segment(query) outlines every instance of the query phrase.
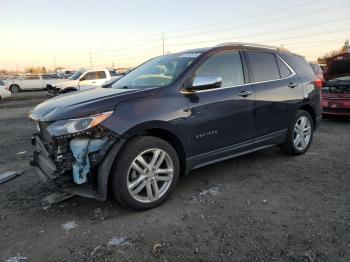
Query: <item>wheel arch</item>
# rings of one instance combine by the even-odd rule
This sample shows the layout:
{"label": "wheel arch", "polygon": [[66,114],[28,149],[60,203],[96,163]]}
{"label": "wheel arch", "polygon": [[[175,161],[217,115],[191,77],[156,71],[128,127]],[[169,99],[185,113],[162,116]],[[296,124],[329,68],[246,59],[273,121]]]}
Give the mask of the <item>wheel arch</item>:
{"label": "wheel arch", "polygon": [[180,138],[174,131],[174,127],[170,124],[159,121],[152,122],[139,125],[129,130],[122,135],[121,136],[119,141],[115,143],[112,147],[108,152],[99,167],[98,172],[98,190],[100,195],[102,199],[106,199],[110,180],[110,175],[113,164],[119,153],[129,141],[137,137],[142,136],[151,136],[159,138],[164,140],[170,144],[178,154],[180,165],[180,174],[185,174],[187,170],[186,163],[186,151],[184,139]]}
{"label": "wheel arch", "polygon": [[10,84],[9,88],[10,92],[14,86],[15,88],[15,86],[18,87],[19,90],[21,90],[20,84],[19,86],[17,83],[13,83],[11,84]]}
{"label": "wheel arch", "polygon": [[62,91],[63,94],[71,91],[78,91],[78,89],[73,87],[66,87],[68,88],[64,88]]}
{"label": "wheel arch", "polygon": [[301,110],[307,111],[311,116],[312,118],[314,127],[316,126],[316,122],[317,122],[316,118],[316,114],[314,110],[311,105],[307,104],[304,104],[306,105],[302,105],[302,106],[298,108]]}
{"label": "wheel arch", "polygon": [[150,122],[141,124],[134,127],[129,130],[122,135],[126,142],[138,136],[151,136],[159,138],[164,140],[170,144],[174,148],[178,155],[180,162],[181,170],[181,174],[185,173],[186,167],[186,152],[189,152],[190,148],[186,144],[186,138],[177,134],[181,134],[177,128],[171,124],[167,122],[161,121],[152,121]]}

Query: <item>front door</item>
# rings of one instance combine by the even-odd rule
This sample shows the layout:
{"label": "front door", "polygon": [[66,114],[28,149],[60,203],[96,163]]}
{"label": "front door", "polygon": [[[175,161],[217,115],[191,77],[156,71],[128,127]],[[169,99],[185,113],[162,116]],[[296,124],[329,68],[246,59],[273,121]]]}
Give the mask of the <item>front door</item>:
{"label": "front door", "polygon": [[245,84],[242,62],[240,52],[232,50],[220,52],[211,56],[203,62],[196,71],[193,77],[200,76],[217,76],[222,78],[222,82],[221,87],[207,90],[196,91],[192,94],[186,94],[189,103],[191,132],[195,165],[197,166],[247,150],[251,149],[251,140],[253,136],[254,110],[254,95],[250,85]]}

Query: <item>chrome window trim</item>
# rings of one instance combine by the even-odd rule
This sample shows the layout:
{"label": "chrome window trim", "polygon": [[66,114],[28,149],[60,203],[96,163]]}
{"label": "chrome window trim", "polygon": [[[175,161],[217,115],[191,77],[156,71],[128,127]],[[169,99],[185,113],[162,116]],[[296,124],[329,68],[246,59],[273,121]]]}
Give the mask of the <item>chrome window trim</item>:
{"label": "chrome window trim", "polygon": [[[199,93],[208,92],[226,89],[244,86],[259,84],[272,82],[281,80],[285,80],[290,78],[296,75],[296,73],[290,65],[283,59],[277,54],[273,54],[278,58],[284,63],[291,72],[291,73],[289,76],[282,78],[270,80],[254,82],[250,83],[240,84],[242,85],[237,85],[226,87],[212,88],[212,89],[196,91],[192,91],[180,90],[180,93],[185,94],[192,94]],[[278,67],[278,64],[277,65]]]}

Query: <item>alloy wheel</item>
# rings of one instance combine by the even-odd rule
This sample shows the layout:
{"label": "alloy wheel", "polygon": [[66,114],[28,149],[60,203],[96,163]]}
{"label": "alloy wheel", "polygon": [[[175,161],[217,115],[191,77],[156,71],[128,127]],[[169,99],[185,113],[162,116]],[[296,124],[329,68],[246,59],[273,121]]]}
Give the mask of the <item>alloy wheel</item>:
{"label": "alloy wheel", "polygon": [[160,149],[149,149],[138,155],[132,162],[129,168],[127,176],[127,187],[130,194],[134,199],[140,202],[147,203],[154,202],[163,196],[168,190],[172,182],[174,173],[174,167],[173,162],[168,153]]}
{"label": "alloy wheel", "polygon": [[311,138],[312,131],[312,127],[309,118],[305,116],[301,116],[296,122],[294,128],[293,135],[293,139],[294,145],[296,149],[301,151],[305,149],[309,145]]}
{"label": "alloy wheel", "polygon": [[12,94],[13,93],[18,93],[19,91],[19,90],[18,86],[14,85],[15,86],[12,86],[10,90]]}

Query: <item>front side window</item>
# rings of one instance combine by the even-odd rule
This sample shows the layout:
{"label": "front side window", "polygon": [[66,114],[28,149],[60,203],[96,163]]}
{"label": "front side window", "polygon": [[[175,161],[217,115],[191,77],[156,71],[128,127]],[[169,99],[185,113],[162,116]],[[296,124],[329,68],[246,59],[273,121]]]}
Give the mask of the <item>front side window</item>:
{"label": "front side window", "polygon": [[83,76],[82,80],[93,80],[97,79],[96,76],[96,72],[88,72],[90,73],[86,73],[85,76]]}
{"label": "front side window", "polygon": [[216,76],[222,78],[222,83],[221,87],[229,87],[244,84],[244,77],[242,65],[240,56],[238,51],[225,51],[213,55],[206,60],[196,71],[195,76]]}
{"label": "front side window", "polygon": [[252,81],[255,82],[259,82],[273,80],[280,79],[279,69],[278,68],[276,60],[274,55],[270,53],[253,51],[250,51],[246,52],[251,67]]}
{"label": "front side window", "polygon": [[112,88],[132,88],[136,89],[151,88],[166,86],[172,84],[202,53],[194,52],[196,53],[181,53],[163,56],[154,58],[148,61],[119,79],[113,84]]}

